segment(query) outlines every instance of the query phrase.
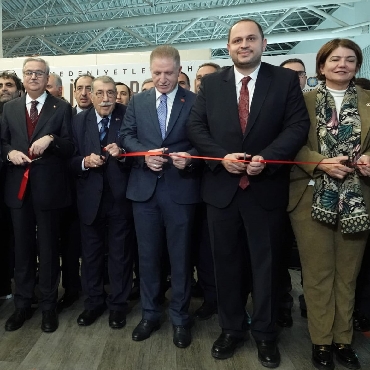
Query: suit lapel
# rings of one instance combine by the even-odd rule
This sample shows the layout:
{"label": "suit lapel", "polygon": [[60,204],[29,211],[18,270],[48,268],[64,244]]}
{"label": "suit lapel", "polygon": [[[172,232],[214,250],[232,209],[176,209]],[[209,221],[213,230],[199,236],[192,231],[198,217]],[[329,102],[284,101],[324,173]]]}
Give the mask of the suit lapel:
{"label": "suit lapel", "polygon": [[99,136],[99,132],[97,118],[94,108],[91,108],[88,114],[88,116],[86,120],[86,135],[89,141],[91,142],[92,146],[92,152],[98,153],[102,152],[101,151]]}
{"label": "suit lapel", "polygon": [[32,142],[39,132],[45,125],[57,109],[59,104],[58,99],[54,98],[50,95],[48,94],[46,98],[45,102],[43,106],[36,126],[31,138],[31,142]]}
{"label": "suit lapel", "polygon": [[176,93],[172,108],[171,113],[166,132],[165,138],[168,136],[175,125],[182,109],[186,101],[185,96],[185,91],[180,87],[179,86],[177,93]]}
{"label": "suit lapel", "polygon": [[114,109],[111,117],[108,135],[108,143],[117,143],[118,135],[121,126],[122,120],[122,116],[121,118],[118,114],[118,110]]}
{"label": "suit lapel", "polygon": [[358,97],[358,109],[361,120],[361,148],[363,152],[369,148],[370,144],[370,107],[370,96],[367,94],[360,87],[356,86]]}
{"label": "suit lapel", "polygon": [[21,132],[21,133],[27,141],[28,142],[27,124],[26,115],[26,97],[25,95],[20,98],[19,99],[19,109],[15,112],[14,113],[16,122],[19,122],[19,128]]}
{"label": "suit lapel", "polygon": [[228,122],[223,123],[226,124],[235,126],[233,130],[237,131],[238,129],[240,132],[240,136],[242,139],[242,132],[239,118],[238,105],[237,97],[236,93],[235,78],[234,69],[232,66],[227,73],[224,78],[223,94],[227,99],[228,103],[229,101],[229,106],[226,111]]}
{"label": "suit lapel", "polygon": [[271,73],[265,64],[261,62],[261,66],[257,78],[254,91],[252,102],[250,108],[250,112],[245,132],[244,137],[245,138],[251,130],[257,118],[262,107],[266,97],[268,93],[271,82]]}
{"label": "suit lapel", "polygon": [[155,88],[151,88],[153,89],[150,89],[146,97],[147,102],[146,105],[148,108],[149,115],[148,124],[152,125],[153,128],[162,141],[162,137],[159,124],[156,106],[156,92]]}

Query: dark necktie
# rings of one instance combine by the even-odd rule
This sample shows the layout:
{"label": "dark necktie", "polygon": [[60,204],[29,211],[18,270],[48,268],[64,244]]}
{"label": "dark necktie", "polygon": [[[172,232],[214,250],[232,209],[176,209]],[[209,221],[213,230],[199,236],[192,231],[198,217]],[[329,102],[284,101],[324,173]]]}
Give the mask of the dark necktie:
{"label": "dark necktie", "polygon": [[[251,78],[249,75],[248,77],[244,77],[242,80],[242,86],[240,92],[239,103],[238,108],[240,124],[243,135],[244,135],[249,115],[249,91],[247,86]],[[240,178],[239,185],[243,190],[249,185],[249,181],[247,175],[244,175]]]}
{"label": "dark necktie", "polygon": [[99,131],[99,135],[100,141],[101,142],[103,141],[107,133],[108,126],[109,120],[109,118],[108,117],[104,117],[100,122],[101,123],[101,127]]}
{"label": "dark necktie", "polygon": [[167,96],[166,94],[162,94],[160,97],[160,101],[159,105],[157,109],[158,120],[159,122],[162,139],[164,139],[166,131],[167,108]]}
{"label": "dark necktie", "polygon": [[32,100],[34,101],[31,101],[30,115],[30,119],[32,124],[33,129],[34,128],[38,119],[38,112],[36,107],[39,102],[36,100]]}

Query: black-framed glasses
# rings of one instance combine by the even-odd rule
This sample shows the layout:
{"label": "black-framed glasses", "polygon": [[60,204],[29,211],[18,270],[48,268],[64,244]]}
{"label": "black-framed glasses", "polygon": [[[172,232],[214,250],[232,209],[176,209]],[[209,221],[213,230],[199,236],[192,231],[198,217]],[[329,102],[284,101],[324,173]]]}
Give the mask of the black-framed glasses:
{"label": "black-framed glasses", "polygon": [[23,74],[27,77],[32,77],[34,74],[36,77],[37,78],[41,77],[47,74],[46,73],[46,72],[39,70],[34,71],[28,70],[24,71],[23,70]]}
{"label": "black-framed glasses", "polygon": [[306,72],[304,71],[297,71],[298,76],[302,78],[302,77],[306,77]]}

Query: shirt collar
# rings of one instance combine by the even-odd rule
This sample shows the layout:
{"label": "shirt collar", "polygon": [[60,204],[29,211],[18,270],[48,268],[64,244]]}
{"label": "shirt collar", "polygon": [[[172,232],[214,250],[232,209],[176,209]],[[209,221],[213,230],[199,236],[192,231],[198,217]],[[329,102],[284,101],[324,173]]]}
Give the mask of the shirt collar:
{"label": "shirt collar", "polygon": [[47,94],[45,90],[37,99],[32,99],[27,93],[26,96],[26,105],[31,103],[32,101],[37,100],[39,104],[44,104],[47,97]]}
{"label": "shirt collar", "polygon": [[[102,117],[98,114],[96,110],[95,111],[98,125],[100,123],[103,118],[104,117]],[[112,114],[111,114],[107,116],[109,119],[109,121],[108,126],[110,123]]]}
{"label": "shirt collar", "polygon": [[[169,99],[173,101],[175,97],[178,90],[178,84],[176,84],[176,87],[171,92],[166,94]],[[162,94],[163,93],[159,92],[155,87],[156,95],[156,100],[158,100]]]}
{"label": "shirt collar", "polygon": [[84,109],[80,108],[77,104],[76,107],[76,112],[79,113],[85,110],[87,109]]}
{"label": "shirt collar", "polygon": [[[235,83],[237,86],[245,76],[246,78],[246,76],[239,72],[234,65]],[[252,80],[256,81],[261,65],[261,62],[256,69],[248,76],[250,76]]]}

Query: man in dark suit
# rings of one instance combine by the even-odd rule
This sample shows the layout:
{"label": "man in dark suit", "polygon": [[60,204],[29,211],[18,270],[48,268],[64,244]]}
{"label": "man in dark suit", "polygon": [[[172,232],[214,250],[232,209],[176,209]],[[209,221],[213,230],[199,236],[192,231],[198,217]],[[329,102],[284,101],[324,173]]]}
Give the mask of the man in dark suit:
{"label": "man in dark suit", "polygon": [[[201,155],[220,158],[224,160],[208,160],[203,177],[202,195],[207,207],[211,242],[214,255],[219,318],[222,333],[213,345],[212,354],[215,358],[227,358],[232,356],[235,349],[243,343],[246,329],[245,302],[246,289],[242,278],[246,272],[246,253],[249,252],[253,277],[253,312],[251,329],[258,348],[258,358],[265,367],[277,367],[281,361],[276,342],[277,335],[275,325],[277,310],[277,272],[283,217],[288,202],[289,167],[285,165],[265,164],[262,160],[293,160],[295,155],[306,140],[309,128],[309,120],[296,73],[292,71],[261,62],[261,56],[266,47],[266,43],[261,26],[253,20],[245,19],[232,26],[229,32],[228,51],[235,65],[218,73],[205,76],[189,119],[188,130],[189,138]],[[232,162],[248,158],[251,163]],[[244,237],[246,231],[247,243]]]}
{"label": "man in dark suit", "polygon": [[[14,264],[13,257],[14,253],[13,240],[13,232],[9,208],[5,204],[3,196],[4,185],[6,166],[0,169],[0,195],[1,193],[0,205],[1,242],[2,246],[0,249],[0,299],[8,299],[12,298],[11,277],[13,276]],[[0,73],[0,119],[2,114],[4,104],[21,96],[22,90],[22,83],[21,81],[14,71],[4,71]]]}
{"label": "man in dark suit", "polygon": [[178,76],[181,70],[179,51],[171,46],[164,45],[154,49],[150,57],[150,67],[155,88],[134,96],[130,101],[125,117],[123,131],[123,146],[128,152],[149,151],[160,152],[165,151],[170,153],[170,159],[159,155],[153,156],[137,157],[130,174],[127,195],[133,202],[135,225],[138,240],[142,312],[142,319],[133,332],[132,339],[138,341],[146,339],[160,327],[161,311],[159,301],[161,280],[160,269],[162,250],[166,240],[170,259],[172,295],[169,310],[169,314],[173,324],[174,332],[173,342],[177,347],[184,348],[191,344],[190,319],[188,312],[190,297],[190,247],[189,243],[195,206],[200,201],[199,186],[199,178],[189,158],[183,158],[179,156],[196,153],[186,136],[185,125],[195,98],[195,94],[178,86]]}
{"label": "man in dark suit", "polygon": [[74,82],[74,97],[76,101],[76,106],[72,110],[72,114],[75,115],[85,110],[90,108],[92,105],[91,95],[92,85],[94,78],[91,74],[82,74],[77,77]]}
{"label": "man in dark suit", "polygon": [[67,173],[67,159],[73,155],[74,147],[71,137],[71,108],[69,104],[48,94],[45,90],[48,80],[49,66],[42,58],[27,58],[23,65],[23,83],[28,94],[9,102],[4,107],[1,126],[1,135],[3,158],[7,165],[5,185],[5,201],[11,212],[15,238],[15,270],[14,277],[16,286],[15,299],[15,312],[6,322],[5,327],[7,331],[17,330],[23,325],[24,321],[32,316],[31,303],[35,284],[36,236],[37,225],[37,242],[39,261],[39,287],[41,294],[42,323],[41,327],[44,332],[54,332],[58,326],[58,320],[56,312],[57,294],[59,282],[59,261],[58,246],[60,209],[70,204],[70,192]]}
{"label": "man in dark suit", "polygon": [[105,245],[106,235],[109,249],[108,266],[110,281],[110,293],[108,299],[108,305],[110,310],[109,321],[110,327],[116,329],[123,328],[126,323],[127,298],[131,290],[132,280],[132,250],[134,239],[133,219],[131,202],[126,199],[126,190],[129,174],[129,167],[118,157],[123,151],[117,144],[126,107],[116,102],[117,90],[113,79],[107,76],[103,76],[95,79],[92,86],[92,97],[93,107],[75,116],[72,123],[73,136],[77,151],[71,162],[72,171],[78,176],[77,183],[77,203],[81,224],[82,254],[82,279],[83,289],[87,297],[85,304],[85,309],[77,319],[78,324],[82,326],[89,326],[106,310],[106,295],[103,282]]}

